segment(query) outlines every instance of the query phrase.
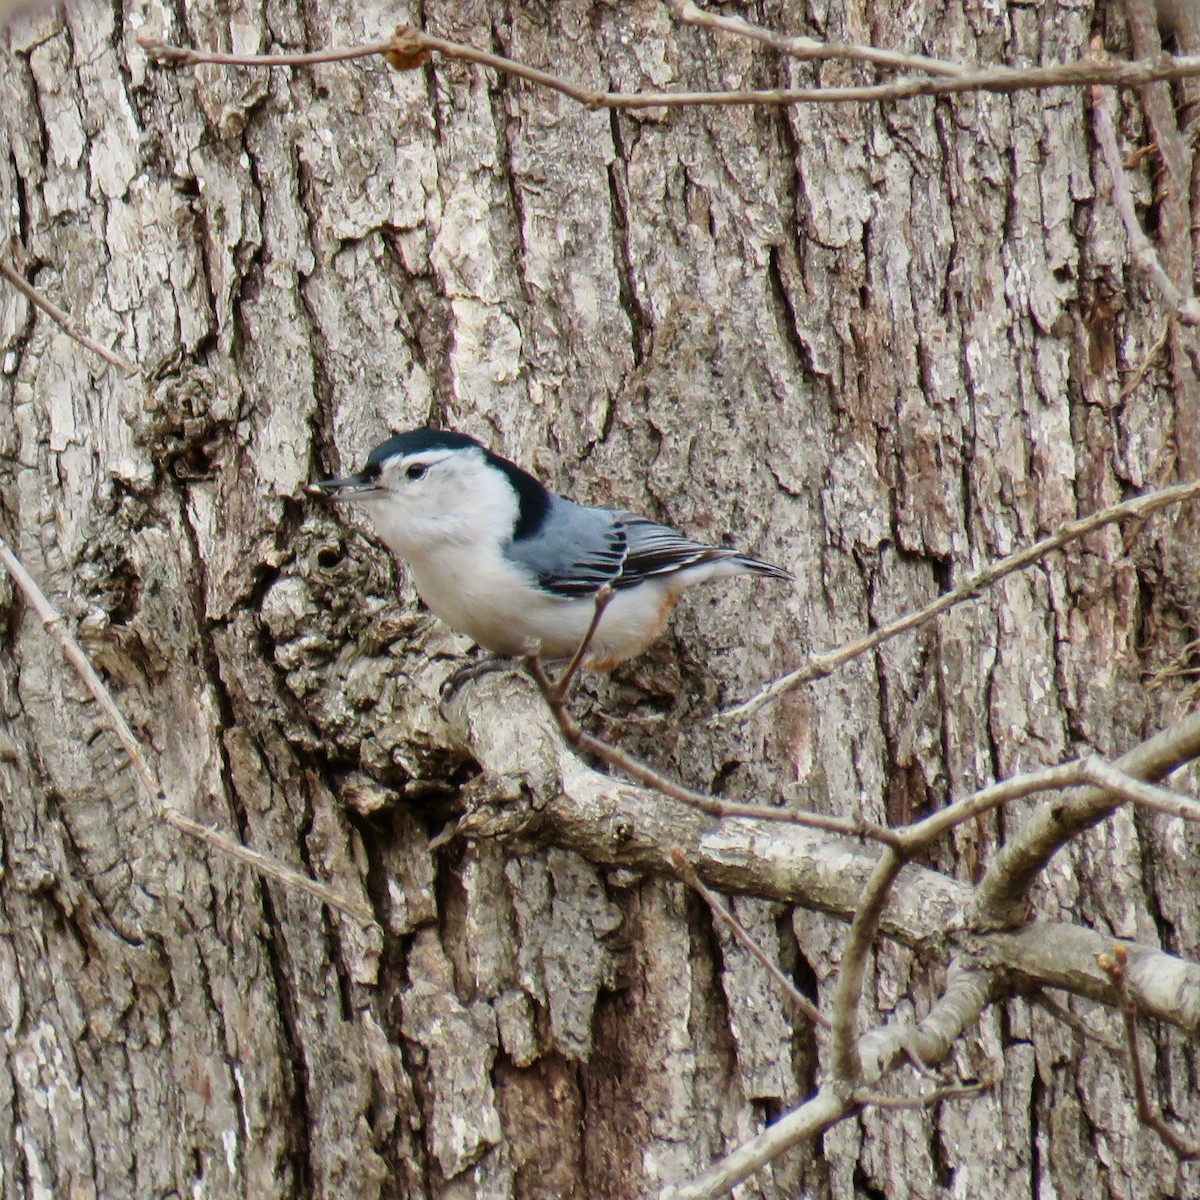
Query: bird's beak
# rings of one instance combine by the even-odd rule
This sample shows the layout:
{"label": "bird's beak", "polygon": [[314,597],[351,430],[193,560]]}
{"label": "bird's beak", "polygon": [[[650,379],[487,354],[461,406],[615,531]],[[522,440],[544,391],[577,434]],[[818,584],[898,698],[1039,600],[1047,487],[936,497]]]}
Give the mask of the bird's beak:
{"label": "bird's beak", "polygon": [[360,473],[343,478],[320,480],[308,486],[307,491],[312,494],[336,501],[358,501],[374,497],[383,493],[376,478],[369,478]]}

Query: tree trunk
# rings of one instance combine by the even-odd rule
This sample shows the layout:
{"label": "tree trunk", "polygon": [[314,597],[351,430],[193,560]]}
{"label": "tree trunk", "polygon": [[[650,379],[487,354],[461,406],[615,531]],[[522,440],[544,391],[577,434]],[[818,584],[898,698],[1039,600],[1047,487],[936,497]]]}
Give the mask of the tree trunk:
{"label": "tree trunk", "polygon": [[[406,73],[374,58],[297,70],[155,66],[138,34],[206,48],[268,53],[377,41],[400,19],[604,90],[712,89],[871,81],[867,67],[789,61],[753,43],[677,24],[665,4],[447,0],[395,12],[342,4],[109,6],[82,1],[13,18],[0,68],[0,209],[10,215],[16,268],[94,337],[137,362],[142,376],[123,379],[0,281],[0,530],[65,615],[146,748],[169,805],[372,907],[367,927],[164,826],[100,714],[31,610],[0,577],[0,906],[0,1196],[647,1197],[695,1176],[827,1078],[827,1049],[763,970],[683,883],[600,847],[588,851],[524,802],[571,771],[533,753],[521,779],[478,770],[483,741],[520,762],[538,719],[469,684],[448,711],[437,690],[469,645],[428,615],[370,530],[304,494],[308,481],[357,465],[387,432],[433,423],[473,433],[579,501],[625,506],[793,569],[795,586],[738,580],[693,594],[656,647],[575,697],[590,727],[697,788],[884,823],[908,822],[996,779],[1091,752],[1113,758],[1192,706],[1200,547],[1186,510],[1104,530],[735,726],[706,719],[805,659],[931,600],[975,569],[1125,495],[1200,474],[1200,388],[1186,339],[1129,261],[1082,88],[851,104],[608,112],[444,56]],[[1135,1115],[1126,1063],[1022,997],[1008,997],[957,1044],[955,1074],[1001,1080],[984,1094],[914,1111],[868,1108],[753,1176],[743,1197],[1182,1197],[1200,1194],[1200,1168],[1180,1165]],[[1154,22],[1092,7],[849,3],[839,6],[756,3],[744,15],[780,31],[933,54],[967,64],[1046,65],[1085,56],[1095,26],[1114,55],[1157,53]],[[1123,809],[1056,856],[1034,893],[1037,915],[1200,956],[1200,838],[1195,825]],[[1135,187],[1177,283],[1192,288],[1194,84],[1113,98],[1127,152]],[[844,915],[788,904],[766,880],[732,902],[766,952],[827,1007],[844,943]],[[881,939],[867,979],[863,1024],[923,1016],[945,985],[946,952]],[[1158,1103],[1182,1129],[1200,1127],[1196,1048],[1184,1031],[1147,1023],[1140,1045]],[[1042,798],[964,824],[922,866],[969,887]],[[1082,1019],[1119,1044],[1122,1025],[1110,1006],[1071,999]],[[1194,54],[1196,12],[1181,5],[1168,44]],[[463,809],[487,815],[435,842]]]}

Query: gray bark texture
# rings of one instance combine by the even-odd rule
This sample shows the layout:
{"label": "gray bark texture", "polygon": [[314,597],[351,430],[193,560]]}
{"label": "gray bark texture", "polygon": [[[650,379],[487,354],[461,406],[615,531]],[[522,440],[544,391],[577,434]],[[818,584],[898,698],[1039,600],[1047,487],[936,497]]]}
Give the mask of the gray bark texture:
{"label": "gray bark texture", "polygon": [[[828,1047],[696,895],[668,873],[664,848],[682,844],[773,958],[822,1006],[830,1003],[849,914],[878,849],[773,826],[712,820],[577,762],[517,680],[482,680],[442,705],[437,688],[469,647],[428,614],[369,530],[305,495],[307,482],[355,465],[388,432],[436,422],[480,436],[577,500],[628,507],[793,569],[795,586],[737,580],[692,595],[656,647],[574,698],[589,727],[688,782],[730,798],[906,823],[992,781],[1083,754],[1116,757],[1192,707],[1200,615],[1195,517],[1184,508],[1099,532],[736,726],[707,718],[802,661],[930,600],[978,567],[1127,495],[1200,474],[1200,375],[1157,293],[1133,270],[1082,88],[849,105],[610,113],[447,58],[402,74],[375,59],[298,69],[161,68],[136,43],[141,33],[204,48],[266,53],[377,41],[401,20],[606,90],[705,89],[871,81],[869,68],[785,60],[758,45],[680,25],[659,0],[428,0],[416,10],[368,3],[75,3],[15,15],[0,36],[0,208],[14,266],[90,334],[140,365],[134,379],[104,365],[0,279],[0,528],[110,684],[160,778],[167,804],[371,906],[379,923],[365,927],[178,834],[159,820],[105,722],[32,610],[0,575],[0,1197],[636,1198],[693,1178],[828,1078]],[[740,1184],[738,1197],[1196,1198],[1200,1177],[1136,1120],[1118,1016],[1097,980],[1070,981],[1053,997],[1117,1048],[1105,1048],[1014,990],[956,1042],[950,1078],[997,1078],[984,1094],[907,1112],[868,1107]],[[1051,979],[1058,949],[1129,938],[1193,964],[1200,958],[1200,835],[1195,824],[1124,808],[1057,854],[1034,890],[1035,926],[994,951],[1013,978]],[[1184,3],[1162,31],[1139,4],[757,1],[736,10],[774,29],[984,63],[1036,66],[1084,57],[1095,32],[1115,55],[1200,50],[1200,17]],[[867,974],[861,1025],[923,1018],[946,986],[948,928],[993,855],[1046,800],[1034,797],[963,825],[904,875]],[[1185,82],[1112,99],[1139,209],[1168,271],[1188,292],[1200,219],[1199,85]],[[1179,972],[1180,1015],[1142,1022],[1141,1056],[1168,1121],[1200,1129],[1197,974]],[[890,1089],[930,1086],[905,1067]]]}

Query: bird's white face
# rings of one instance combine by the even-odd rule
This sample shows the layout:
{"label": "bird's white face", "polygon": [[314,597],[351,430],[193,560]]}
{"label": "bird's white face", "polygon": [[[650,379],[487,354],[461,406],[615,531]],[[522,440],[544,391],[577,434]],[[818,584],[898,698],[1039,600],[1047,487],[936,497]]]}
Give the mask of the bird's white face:
{"label": "bird's white face", "polygon": [[394,553],[408,560],[418,559],[438,547],[490,542],[497,545],[511,537],[517,511],[517,496],[503,474],[489,466],[481,450],[437,448],[388,458],[347,479],[330,481],[320,486],[333,499],[361,504],[382,539]]}

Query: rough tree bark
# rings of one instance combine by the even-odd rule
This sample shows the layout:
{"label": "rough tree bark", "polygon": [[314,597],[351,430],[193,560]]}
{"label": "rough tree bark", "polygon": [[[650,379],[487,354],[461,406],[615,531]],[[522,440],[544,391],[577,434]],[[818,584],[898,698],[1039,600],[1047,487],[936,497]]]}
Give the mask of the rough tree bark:
{"label": "rough tree bark", "polygon": [[[383,551],[303,494],[306,481],[358,460],[388,430],[441,421],[484,437],[580,500],[626,505],[793,568],[795,589],[732,583],[687,603],[662,644],[586,694],[598,728],[698,787],[880,821],[907,821],[1002,776],[1084,753],[1119,754],[1191,706],[1198,610],[1194,522],[1178,513],[1103,532],[737,727],[713,729],[704,718],[802,659],[930,599],[974,567],[1134,491],[1196,474],[1199,388],[1184,338],[1128,263],[1082,90],[781,110],[603,113],[458,62],[397,75],[376,59],[304,70],[159,69],[137,45],[138,34],[250,52],[375,41],[402,19],[604,89],[741,87],[870,78],[844,63],[810,67],[675,23],[663,3],[431,0],[417,10],[327,3],[80,3],[15,19],[0,64],[0,204],[21,270],[93,335],[138,362],[143,378],[122,379],[0,283],[0,529],[65,613],[149,750],[171,804],[372,905],[380,925],[366,929],[188,842],[156,821],[111,735],[32,613],[0,577],[0,1196],[643,1197],[691,1176],[814,1088],[826,1063],[767,975],[682,884],[578,852],[527,813],[430,847],[465,788],[495,801],[437,705],[437,685],[466,647],[423,613]],[[962,1076],[1003,1073],[994,1091],[921,1112],[867,1110],[744,1184],[748,1196],[1196,1196],[1200,1178],[1136,1123],[1123,1061],[1018,997],[988,1009],[955,1058]],[[1154,52],[1148,7],[1035,4],[760,4],[745,12],[773,28],[987,63],[1030,65],[1080,58],[1097,30],[1113,53]],[[1056,857],[1036,892],[1038,915],[1200,956],[1200,846],[1195,825],[1122,811]],[[1132,167],[1178,283],[1190,288],[1199,165],[1185,131],[1196,88],[1160,86],[1117,102],[1126,148],[1158,144]],[[845,929],[840,917],[745,895],[735,910],[805,990],[826,1001]],[[868,981],[871,1020],[923,1014],[944,983],[944,956],[884,939]],[[1181,1125],[1200,1125],[1195,1046],[1180,1029],[1146,1027],[1158,1098]],[[1035,800],[962,827],[925,866],[969,885]],[[459,699],[493,738],[519,748],[531,732],[483,687]],[[1195,12],[1179,5],[1167,42],[1195,54]],[[1075,1000],[1086,1020],[1119,1041],[1112,1009]]]}

